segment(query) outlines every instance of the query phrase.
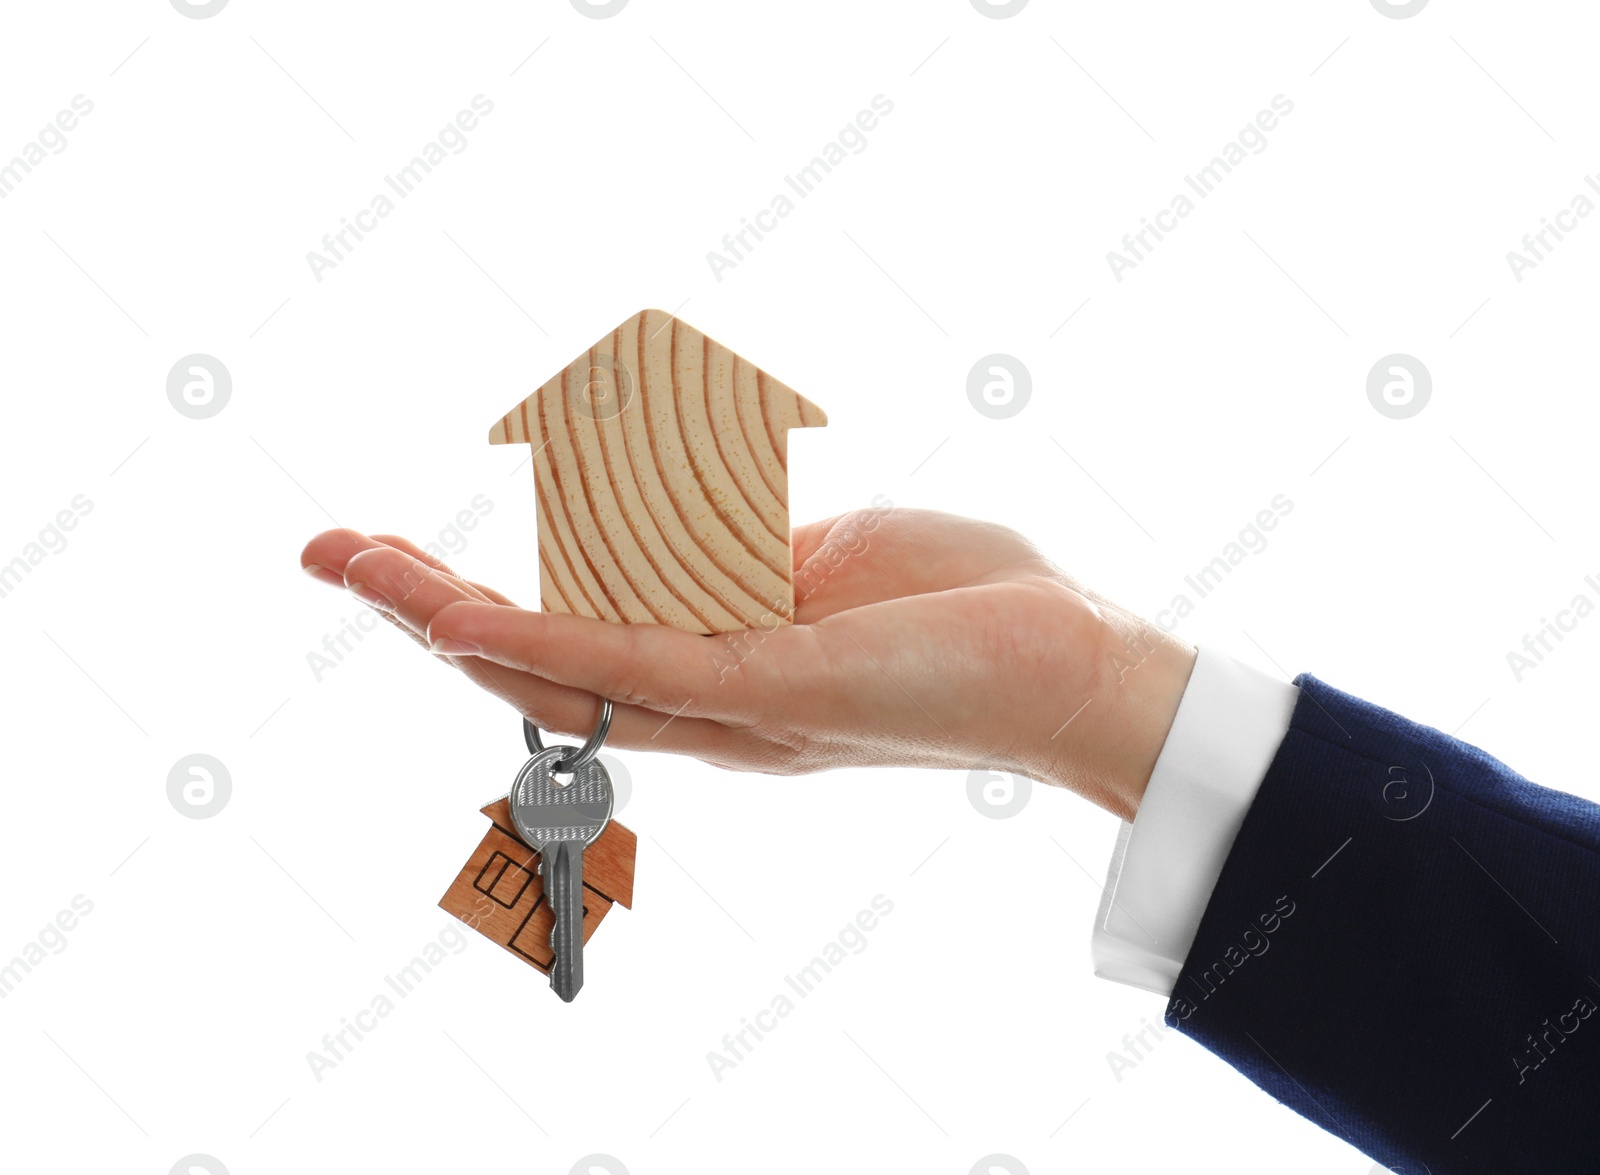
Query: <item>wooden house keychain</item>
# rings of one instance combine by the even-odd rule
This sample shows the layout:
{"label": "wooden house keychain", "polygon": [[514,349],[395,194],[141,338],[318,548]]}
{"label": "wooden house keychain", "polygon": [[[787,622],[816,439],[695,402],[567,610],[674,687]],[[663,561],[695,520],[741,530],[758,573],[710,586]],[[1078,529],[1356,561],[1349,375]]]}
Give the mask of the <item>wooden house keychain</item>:
{"label": "wooden house keychain", "polygon": [[[667,312],[647,309],[626,320],[493,425],[491,444],[530,444],[537,492],[541,607],[621,623],[659,623],[702,635],[789,623],[794,609],[787,480],[787,431],[827,424],[823,410],[738,355]],[[609,773],[596,757],[609,731],[612,703],[602,698],[597,727],[582,747],[543,745],[535,726],[523,720],[529,754],[508,795],[482,808],[492,826],[438,904],[532,966],[549,973],[552,988],[567,1002],[582,988],[582,947],[614,904],[631,909],[636,836],[611,818],[614,801]]]}

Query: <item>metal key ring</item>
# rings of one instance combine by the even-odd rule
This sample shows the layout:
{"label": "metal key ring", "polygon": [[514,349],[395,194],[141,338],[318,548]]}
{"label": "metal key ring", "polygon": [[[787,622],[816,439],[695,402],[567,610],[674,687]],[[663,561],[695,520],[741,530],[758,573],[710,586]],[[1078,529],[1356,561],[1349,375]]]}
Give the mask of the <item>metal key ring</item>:
{"label": "metal key ring", "polygon": [[[564,774],[570,774],[586,766],[596,758],[608,735],[613,713],[613,704],[608,698],[601,698],[601,711],[595,729],[579,750],[569,759],[555,763],[551,770]],[[538,728],[527,718],[523,718],[523,730],[526,744],[531,754],[538,754],[545,750]]]}

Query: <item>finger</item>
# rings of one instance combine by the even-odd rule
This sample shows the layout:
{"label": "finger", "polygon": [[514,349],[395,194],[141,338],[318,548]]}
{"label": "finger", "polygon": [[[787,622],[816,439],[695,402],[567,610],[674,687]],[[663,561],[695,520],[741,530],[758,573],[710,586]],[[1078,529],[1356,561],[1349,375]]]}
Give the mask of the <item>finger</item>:
{"label": "finger", "polygon": [[381,618],[406,637],[423,648],[428,648],[426,639],[412,630],[394,614],[375,608],[370,610],[377,616]]}
{"label": "finger", "polygon": [[[346,590],[343,571],[354,554],[381,546],[374,538],[346,528],[321,532],[302,551],[302,569],[321,581]],[[375,607],[374,613],[423,647],[427,648],[427,642],[389,611]]]}
{"label": "finger", "polygon": [[[466,601],[492,608],[467,583],[387,544],[376,544],[348,559],[345,571],[349,589],[371,607],[390,617],[426,647],[424,636],[432,616],[446,605]],[[536,677],[524,681],[500,666],[471,657],[440,657],[469,675],[480,686],[509,702],[556,723],[555,730],[578,731],[587,717],[592,721],[595,699],[582,691],[539,681]]]}
{"label": "finger", "polygon": [[402,536],[380,534],[371,537],[427,563],[433,568],[455,578],[472,588],[490,602],[510,606],[516,606],[514,601],[497,590],[478,582],[467,580],[437,557]]}
{"label": "finger", "polygon": [[498,591],[475,581],[464,581],[494,603],[509,607],[517,607],[516,602]]}
{"label": "finger", "polygon": [[872,505],[794,527],[791,532],[792,568],[797,571],[813,559],[831,537],[839,538],[834,532],[875,531],[895,508],[891,503],[876,505],[876,499]]}
{"label": "finger", "polygon": [[359,532],[346,528],[339,528],[318,533],[303,549],[301,555],[302,569],[315,578],[332,586],[345,587],[343,574],[346,563],[353,555],[374,545],[374,540]]}
{"label": "finger", "polygon": [[475,588],[460,579],[392,546],[375,542],[371,547],[355,554],[345,563],[344,582],[354,594],[372,607],[395,614],[415,632],[424,634],[429,621],[437,610],[450,603],[466,599],[494,606]]}
{"label": "finger", "polygon": [[467,580],[437,557],[402,536],[379,534],[371,537],[381,542],[404,552],[428,564],[435,569],[453,577],[470,586],[491,602],[509,606],[515,606],[513,601],[496,590],[476,582]]}
{"label": "finger", "polygon": [[402,536],[389,534],[375,534],[370,537],[378,542],[402,551],[438,570],[459,579],[460,575],[444,563],[442,559],[421,548]]}
{"label": "finger", "polygon": [[302,569],[315,578],[332,586],[347,587],[344,573],[350,559],[365,551],[388,547],[399,551],[472,587],[476,595],[486,600],[507,604],[512,602],[493,589],[462,579],[439,559],[402,537],[393,535],[366,535],[347,528],[320,533],[304,548],[301,555]]}
{"label": "finger", "polygon": [[[805,629],[782,626],[771,632],[760,629],[709,638],[654,624],[620,624],[561,613],[545,613],[462,602],[438,610],[427,629],[431,649],[479,656],[568,686],[662,712],[714,718],[734,724],[751,724],[785,692],[779,665],[805,659],[810,641]],[[762,656],[749,656],[759,646]]]}
{"label": "finger", "polygon": [[945,558],[929,558],[914,541],[909,543],[906,524],[889,527],[883,525],[892,506],[862,508],[803,528],[794,546],[793,588],[796,607],[793,619],[800,624],[812,624],[853,608],[952,586]]}
{"label": "finger", "polygon": [[[479,658],[441,655],[440,660],[460,663],[464,673],[491,694],[502,699],[549,736],[582,741],[594,730],[600,710],[596,694],[547,681],[535,675]],[[739,758],[733,731],[711,719],[665,714],[637,706],[614,703],[612,721],[606,745],[627,749],[644,749],[691,755],[721,762]]]}
{"label": "finger", "polygon": [[829,518],[796,525],[791,529],[791,552],[793,569],[798,570],[814,555],[826,537],[829,529],[845,515],[836,515]]}
{"label": "finger", "polygon": [[[420,647],[428,648],[420,616],[442,600],[480,602],[497,597],[501,606],[510,603],[493,591],[458,579],[436,559],[398,536],[368,536],[346,528],[319,533],[302,552],[302,566],[321,580],[346,588],[345,573],[360,554],[375,553],[355,565],[356,582],[364,587],[363,578],[379,581],[367,591],[390,604],[383,591],[406,598],[411,620],[379,605],[376,613]],[[595,695],[478,658],[441,656],[437,659],[461,670],[469,679],[554,736],[585,738],[593,730],[598,710]],[[752,752],[741,746],[738,733],[709,720],[658,713],[635,706],[615,706],[607,744],[624,749],[648,749],[688,755],[731,767],[745,761]],[[425,574],[435,575],[437,582],[424,583]]]}
{"label": "finger", "polygon": [[[505,607],[480,600],[469,585],[393,547],[377,543],[347,560],[346,571],[352,591],[426,647],[422,634],[434,613],[452,603],[467,602],[488,608]],[[486,691],[503,699],[548,731],[585,738],[593,728],[598,713],[595,693],[553,682],[474,656],[439,656],[455,666]],[[700,720],[673,720],[673,716],[627,705],[615,707],[610,742],[623,747],[647,747],[699,755],[727,752],[725,734],[717,724]]]}

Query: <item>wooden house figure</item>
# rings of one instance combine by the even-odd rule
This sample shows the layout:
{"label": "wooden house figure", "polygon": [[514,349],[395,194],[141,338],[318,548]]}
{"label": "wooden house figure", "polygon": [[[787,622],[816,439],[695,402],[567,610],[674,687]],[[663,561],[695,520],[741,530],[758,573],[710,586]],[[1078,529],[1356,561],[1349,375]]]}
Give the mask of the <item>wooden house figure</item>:
{"label": "wooden house figure", "polygon": [[[548,974],[553,960],[550,939],[555,920],[538,871],[538,854],[520,839],[511,820],[509,797],[502,797],[480,809],[493,824],[440,901],[439,906],[527,963]],[[613,820],[583,854],[584,907],[583,936],[586,943],[614,904],[631,909],[636,838],[632,831]]]}
{"label": "wooden house figure", "polygon": [[542,608],[627,623],[659,623],[697,633],[715,633],[789,622],[794,606],[787,475],[787,430],[827,424],[822,409],[726,347],[665,311],[644,310],[625,321],[494,423],[490,443],[532,445],[537,495],[541,601]]}

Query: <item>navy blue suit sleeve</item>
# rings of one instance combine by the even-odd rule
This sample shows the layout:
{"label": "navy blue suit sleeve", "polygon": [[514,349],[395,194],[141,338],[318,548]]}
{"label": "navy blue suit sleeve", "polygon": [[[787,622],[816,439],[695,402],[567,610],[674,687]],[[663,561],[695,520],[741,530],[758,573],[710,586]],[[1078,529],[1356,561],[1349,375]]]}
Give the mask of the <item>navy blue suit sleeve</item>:
{"label": "navy blue suit sleeve", "polygon": [[1280,1101],[1388,1167],[1416,1175],[1600,1174],[1600,806],[1533,784],[1481,750],[1303,676],[1294,716],[1219,876],[1166,1011],[1166,1022],[1218,1055]]}

